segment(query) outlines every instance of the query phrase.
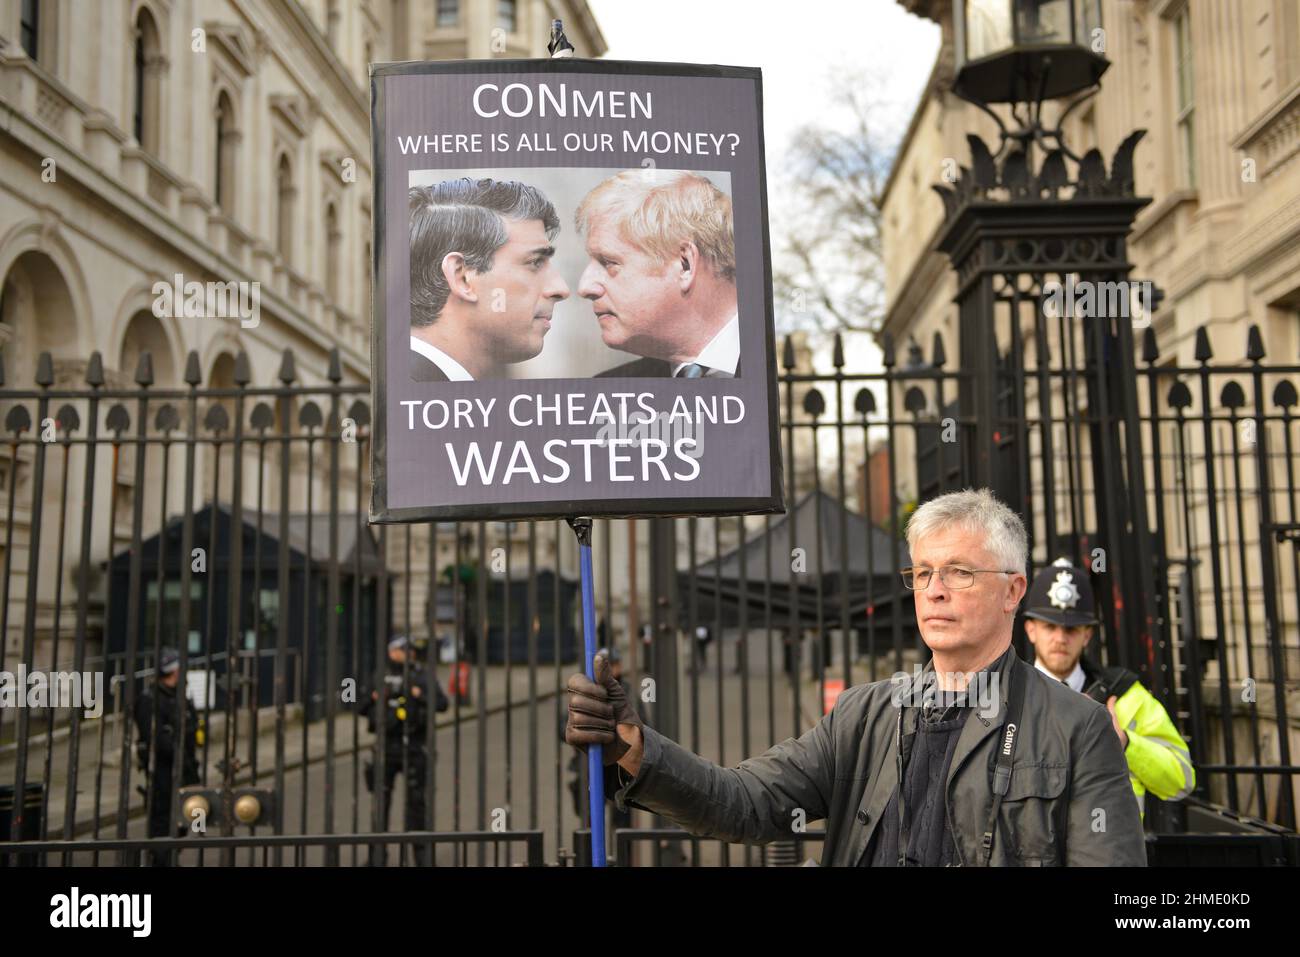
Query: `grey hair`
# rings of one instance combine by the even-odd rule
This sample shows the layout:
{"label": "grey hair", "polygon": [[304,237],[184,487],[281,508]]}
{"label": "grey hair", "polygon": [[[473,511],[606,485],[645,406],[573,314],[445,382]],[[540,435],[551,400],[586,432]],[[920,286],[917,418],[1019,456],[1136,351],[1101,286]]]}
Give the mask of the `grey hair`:
{"label": "grey hair", "polygon": [[917,540],[934,532],[958,526],[970,531],[983,533],[987,550],[994,556],[1001,570],[1011,570],[1026,574],[1028,546],[1027,534],[1020,516],[995,496],[991,490],[984,488],[948,493],[926,502],[913,513],[907,525],[906,534],[909,550],[914,550]]}
{"label": "grey hair", "polygon": [[542,221],[548,240],[553,239],[560,229],[559,218],[551,202],[535,187],[520,182],[462,178],[409,189],[410,243],[411,326],[420,327],[434,324],[446,303],[451,291],[442,272],[442,260],[451,252],[462,252],[467,267],[478,273],[491,269],[495,252],[508,241],[504,219],[524,221],[536,219]]}

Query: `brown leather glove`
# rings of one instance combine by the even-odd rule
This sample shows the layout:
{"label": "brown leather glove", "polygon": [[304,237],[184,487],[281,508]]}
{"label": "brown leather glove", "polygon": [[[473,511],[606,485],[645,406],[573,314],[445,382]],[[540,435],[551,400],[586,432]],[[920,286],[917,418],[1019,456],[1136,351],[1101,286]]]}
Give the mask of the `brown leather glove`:
{"label": "brown leather glove", "polygon": [[605,765],[615,764],[630,748],[617,732],[617,725],[624,724],[644,728],[643,722],[633,708],[621,683],[613,677],[608,660],[602,655],[597,655],[593,662],[596,678],[594,682],[581,673],[572,674],[567,681],[569,699],[565,741],[585,752],[587,746],[594,744],[603,746],[602,758]]}

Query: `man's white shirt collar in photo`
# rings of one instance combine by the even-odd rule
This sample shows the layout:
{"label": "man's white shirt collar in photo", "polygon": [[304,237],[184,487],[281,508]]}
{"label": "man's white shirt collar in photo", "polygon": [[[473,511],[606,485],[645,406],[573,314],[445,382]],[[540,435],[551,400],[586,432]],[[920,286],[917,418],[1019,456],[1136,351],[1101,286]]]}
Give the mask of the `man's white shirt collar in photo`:
{"label": "man's white shirt collar in photo", "polygon": [[734,378],[739,361],[740,351],[738,312],[732,317],[691,362],[680,363],[673,368],[673,376],[677,377],[683,368],[693,363],[706,367],[702,377],[717,377]]}
{"label": "man's white shirt collar in photo", "polygon": [[[1076,663],[1075,667],[1069,676],[1065,679],[1065,683],[1073,690],[1077,692],[1082,692],[1086,681],[1086,675],[1080,663]],[[1041,661],[1036,659],[1035,663],[1035,667],[1054,681],[1060,680],[1054,675],[1043,665]]]}
{"label": "man's white shirt collar in photo", "polygon": [[445,374],[450,381],[474,381],[472,375],[459,363],[453,358],[429,343],[413,335],[410,338],[410,348],[431,361]]}

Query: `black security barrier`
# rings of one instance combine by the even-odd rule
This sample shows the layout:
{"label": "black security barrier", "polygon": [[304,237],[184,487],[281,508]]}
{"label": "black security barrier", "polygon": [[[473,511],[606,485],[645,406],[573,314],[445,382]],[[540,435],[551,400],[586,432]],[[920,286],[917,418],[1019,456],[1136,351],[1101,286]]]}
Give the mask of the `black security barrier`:
{"label": "black security barrier", "polygon": [[[132,385],[106,374],[99,356],[56,368],[49,354],[0,387],[0,635],[0,670],[95,673],[103,680],[102,714],[71,707],[0,707],[0,780],[20,794],[40,785],[39,830],[46,862],[132,863],[149,842],[145,828],[156,756],[138,766],[133,711],[165,646],[180,651],[180,683],[198,703],[200,783],[221,792],[266,787],[276,796],[269,822],[249,826],[232,817],[171,843],[178,864],[364,863],[377,834],[394,845],[391,863],[413,863],[415,842],[397,837],[411,787],[423,795],[423,834],[540,834],[547,863],[572,860],[587,810],[571,797],[585,770],[562,740],[565,677],[577,668],[576,559],[567,530],[554,521],[368,525],[369,410],[365,383],[344,383],[336,356],[316,382],[300,382],[293,353],[285,352],[275,384],[256,385],[241,354],[224,383],[202,383],[198,356],[189,357],[181,383],[154,383],[149,353],[141,354]],[[1135,411],[1104,405],[1125,339],[1109,326],[1040,314],[1045,268],[1034,285],[1001,286],[996,355],[953,368],[942,336],[898,350],[886,334],[879,369],[851,370],[837,341],[823,370],[796,340],[787,340],[779,374],[788,510],[785,516],[602,522],[595,540],[600,641],[615,644],[644,719],[710,759],[729,766],[813,725],[840,687],[886,678],[927,658],[898,571],[908,563],[904,529],[912,508],[933,496],[989,480],[1027,520],[1033,571],[1063,554],[1091,567],[1102,549],[1100,657],[1138,670],[1188,739],[1198,772],[1197,798],[1293,832],[1296,765],[1289,749],[1286,689],[1294,684],[1300,563],[1300,494],[1297,490],[1297,365],[1270,361],[1262,333],[1252,329],[1241,353],[1215,358],[1205,329],[1188,350],[1166,353],[1145,329],[1130,373]],[[451,704],[390,749],[359,713],[394,634],[410,634]],[[1140,499],[1148,538],[1151,621],[1136,624],[1112,541],[1127,541]],[[812,833],[799,853],[674,839],[691,864],[798,862],[817,853]],[[463,842],[451,863],[520,863],[518,842]],[[1190,830],[1178,804],[1154,813],[1148,801],[1148,826],[1160,835]],[[384,782],[390,757],[400,765],[388,822],[365,781]],[[4,837],[28,838],[37,809],[18,808]],[[992,409],[979,413],[967,403],[993,377]],[[988,440],[997,468],[981,473],[978,443]],[[1012,314],[1037,331],[1030,340],[1010,335]],[[658,822],[637,810],[625,837]],[[640,847],[637,863],[667,860]],[[188,825],[174,796],[170,819]]]}

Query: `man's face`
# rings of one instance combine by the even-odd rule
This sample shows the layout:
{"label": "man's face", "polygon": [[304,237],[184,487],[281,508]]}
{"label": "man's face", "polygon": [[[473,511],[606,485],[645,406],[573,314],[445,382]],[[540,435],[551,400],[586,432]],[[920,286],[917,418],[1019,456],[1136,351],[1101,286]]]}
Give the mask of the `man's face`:
{"label": "man's face", "polygon": [[976,574],[970,588],[953,589],[943,584],[936,570],[945,565],[960,565],[970,569],[995,569],[1001,567],[984,546],[984,535],[959,527],[937,531],[918,540],[910,553],[914,569],[928,568],[934,570],[927,588],[914,591],[916,618],[925,644],[931,651],[949,654],[969,653],[991,648],[1008,633],[1010,620],[1024,591],[1024,575]]}
{"label": "man's face", "polygon": [[1035,650],[1036,656],[1053,674],[1066,675],[1073,671],[1093,633],[1093,627],[1088,625],[1069,627],[1039,619],[1025,618],[1025,632]]}
{"label": "man's face", "polygon": [[478,295],[474,332],[480,346],[498,362],[505,364],[523,362],[541,353],[546,332],[550,329],[555,304],[569,297],[570,290],[553,262],[555,250],[547,236],[542,220],[506,221],[508,241],[494,254],[492,267],[481,273],[470,272],[470,281]]}
{"label": "man's face", "polygon": [[672,278],[672,265],[658,260],[623,238],[613,217],[605,214],[590,221],[586,241],[586,251],[590,260],[579,281],[578,294],[591,301],[605,345],[635,354],[662,358],[672,353],[671,319],[680,304],[681,296]]}
{"label": "man's face", "polygon": [[178,684],[179,678],[179,669],[158,676],[160,683],[169,688],[174,688]]}

